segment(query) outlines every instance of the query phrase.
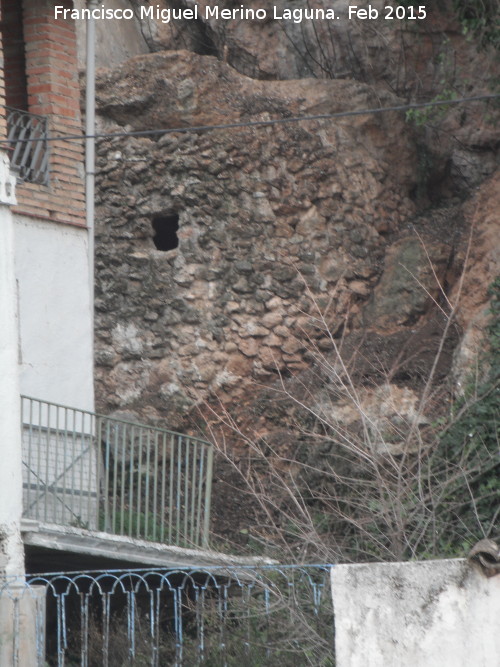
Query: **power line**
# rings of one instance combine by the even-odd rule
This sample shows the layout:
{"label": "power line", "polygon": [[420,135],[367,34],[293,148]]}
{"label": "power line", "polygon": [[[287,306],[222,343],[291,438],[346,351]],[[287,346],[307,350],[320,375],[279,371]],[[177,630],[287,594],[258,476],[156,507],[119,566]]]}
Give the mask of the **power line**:
{"label": "power line", "polygon": [[[500,99],[500,94],[492,94],[446,100],[439,100],[427,102],[346,111],[324,114],[286,117],[266,120],[244,121],[212,125],[191,126],[171,128],[103,133],[96,133],[92,135],[60,135],[41,138],[26,138],[15,140],[15,142],[66,141],[73,141],[89,139],[108,139],[124,137],[142,137],[180,133],[196,133],[230,129],[271,126],[279,124],[295,123],[303,121],[328,120],[365,115],[372,115],[390,112],[417,110],[441,106],[447,106],[463,104],[467,103]],[[2,140],[0,145],[8,145],[14,142]]]}

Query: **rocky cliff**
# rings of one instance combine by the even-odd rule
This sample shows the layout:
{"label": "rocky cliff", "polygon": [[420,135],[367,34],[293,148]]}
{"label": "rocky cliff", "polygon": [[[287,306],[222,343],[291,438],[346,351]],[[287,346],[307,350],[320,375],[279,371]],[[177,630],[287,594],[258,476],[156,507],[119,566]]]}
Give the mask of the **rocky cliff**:
{"label": "rocky cliff", "polygon": [[[98,409],[185,429],[215,400],[245,420],[262,390],[307,384],[313,367],[341,364],[358,392],[355,405],[348,391],[338,395],[331,412],[346,427],[358,421],[360,407],[384,431],[415,419],[423,429],[466,381],[482,342],[489,301],[487,289],[499,271],[498,238],[499,225],[498,110],[481,104],[414,112],[413,118],[396,111],[268,125],[251,125],[256,121],[396,106],[411,97],[441,95],[450,89],[461,95],[486,92],[494,56],[465,41],[449,15],[435,10],[420,31],[410,25],[345,26],[329,34],[327,23],[209,21],[166,27],[160,22],[147,24],[151,53],[137,56],[98,75],[99,129],[105,132],[185,128],[193,131],[100,139],[98,146],[96,341]],[[258,408],[259,437],[283,433],[273,409]],[[441,396],[423,407],[420,402],[429,377]],[[196,127],[229,124],[241,125],[206,131]]]}

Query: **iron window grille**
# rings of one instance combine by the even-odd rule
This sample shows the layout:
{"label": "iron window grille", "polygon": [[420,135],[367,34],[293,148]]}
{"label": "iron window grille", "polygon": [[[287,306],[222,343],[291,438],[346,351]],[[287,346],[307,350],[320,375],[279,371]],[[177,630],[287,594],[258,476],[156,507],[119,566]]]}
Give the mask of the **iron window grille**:
{"label": "iron window grille", "polygon": [[48,122],[46,117],[7,107],[7,125],[11,168],[16,171],[18,180],[22,182],[30,182],[48,186],[49,178],[48,160],[49,152],[47,139],[48,133]]}

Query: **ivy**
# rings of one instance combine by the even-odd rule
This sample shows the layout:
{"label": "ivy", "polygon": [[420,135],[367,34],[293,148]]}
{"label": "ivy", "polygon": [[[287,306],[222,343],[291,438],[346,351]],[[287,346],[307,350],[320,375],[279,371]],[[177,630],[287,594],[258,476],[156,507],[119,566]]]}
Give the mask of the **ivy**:
{"label": "ivy", "polygon": [[453,0],[453,7],[456,13],[464,34],[471,36],[478,40],[479,45],[482,49],[490,46],[497,50],[500,50],[500,8],[498,0]]}
{"label": "ivy", "polygon": [[[492,47],[496,50],[500,51],[500,5],[498,0],[452,0],[452,8],[461,26],[463,34],[468,37],[477,41],[479,48],[483,49],[488,47]],[[399,0],[397,4],[405,6],[417,6],[421,4],[421,0]],[[436,0],[436,4],[439,10],[444,12],[449,11],[449,4],[444,0]]]}

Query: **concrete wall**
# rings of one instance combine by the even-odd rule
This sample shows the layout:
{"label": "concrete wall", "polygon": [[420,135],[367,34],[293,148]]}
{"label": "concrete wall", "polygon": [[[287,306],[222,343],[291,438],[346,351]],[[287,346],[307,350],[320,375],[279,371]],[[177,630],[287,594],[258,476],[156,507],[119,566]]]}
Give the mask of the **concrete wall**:
{"label": "concrete wall", "polygon": [[28,667],[43,667],[47,664],[45,660],[45,624],[46,610],[45,606],[46,586],[33,586],[29,588],[22,585],[16,586],[14,585],[0,589],[0,664],[4,667],[24,666]]}
{"label": "concrete wall", "polygon": [[335,614],[337,667],[471,667],[489,667],[500,664],[500,575],[488,579],[462,559],[408,563],[383,563],[356,565],[340,565],[332,568],[332,590]]}
{"label": "concrete wall", "polygon": [[86,229],[37,220],[15,215],[15,270],[18,293],[19,321],[19,346],[21,377],[21,393],[42,399],[89,410],[93,410],[93,374],[90,287],[87,249],[88,242]]}

